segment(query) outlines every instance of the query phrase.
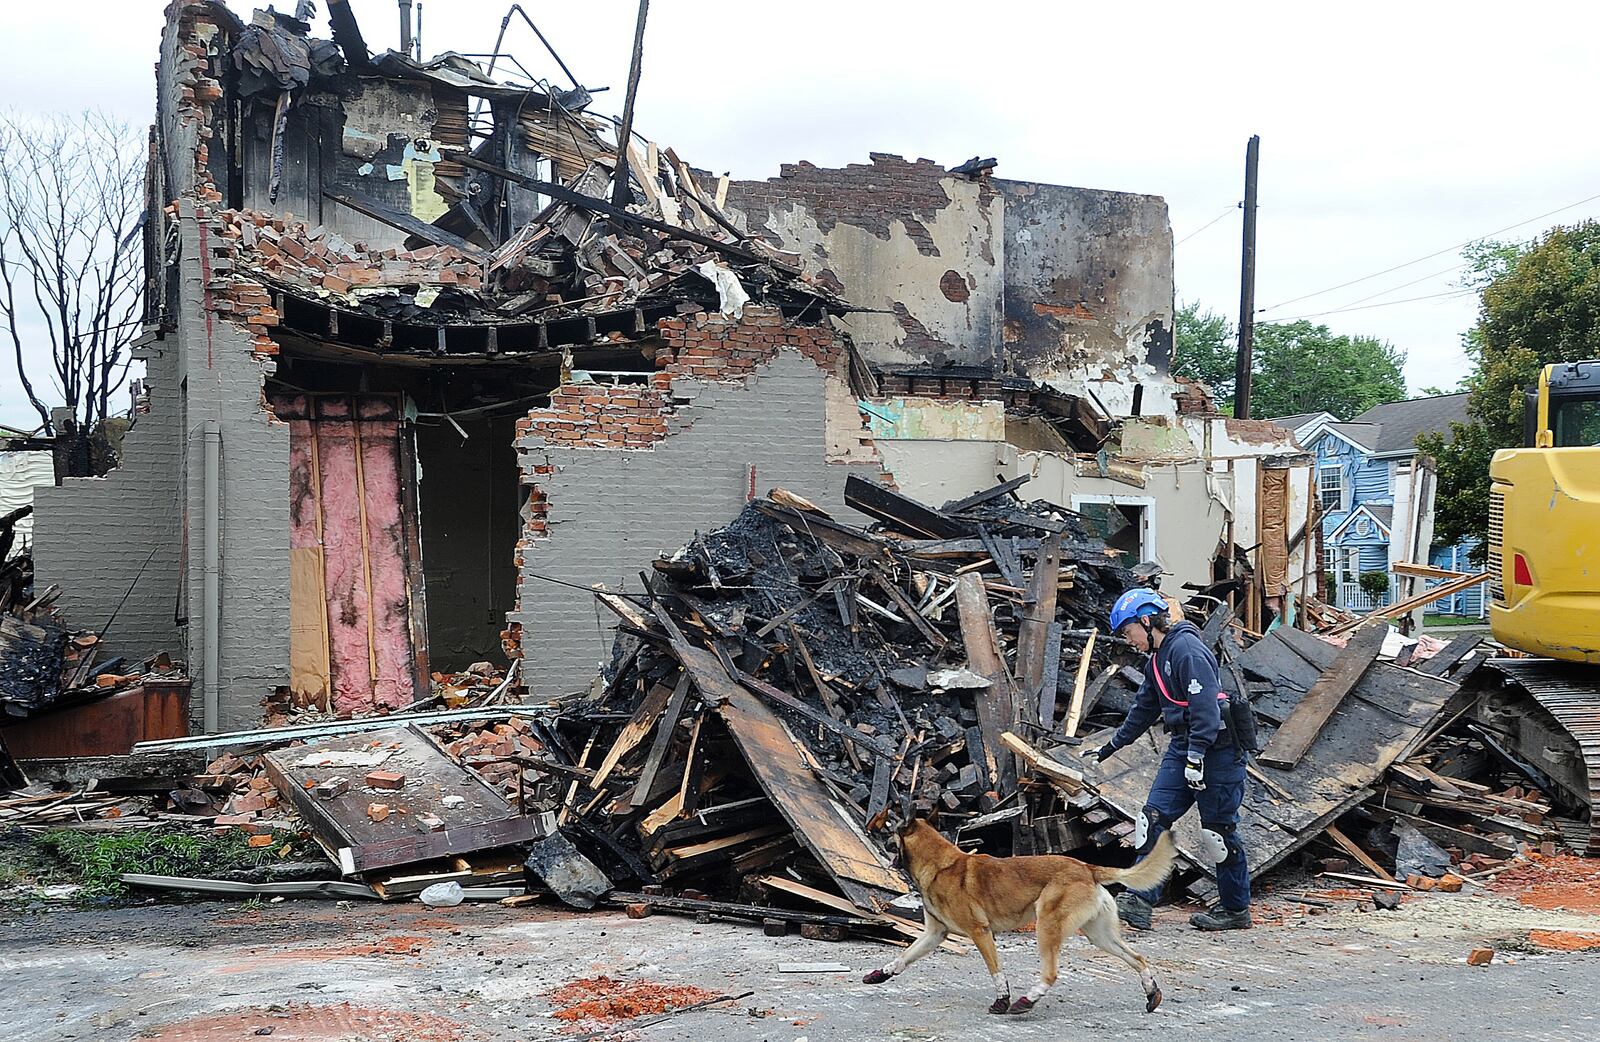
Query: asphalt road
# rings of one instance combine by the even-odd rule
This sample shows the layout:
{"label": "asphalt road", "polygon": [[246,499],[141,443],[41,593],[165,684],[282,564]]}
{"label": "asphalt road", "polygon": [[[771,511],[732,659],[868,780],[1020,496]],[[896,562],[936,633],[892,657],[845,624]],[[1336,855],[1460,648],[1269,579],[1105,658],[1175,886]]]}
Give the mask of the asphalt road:
{"label": "asphalt road", "polygon": [[[863,986],[859,976],[892,956],[887,946],[771,938],[752,928],[656,915],[647,919],[485,906],[444,909],[305,901],[251,907],[215,902],[157,905],[102,912],[58,910],[0,912],[0,1035],[13,1042],[156,1039],[176,1042],[270,1038],[275,1042],[461,1042],[580,1037],[596,1024],[556,1020],[551,992],[575,979],[596,976],[754,995],[737,1003],[679,1014],[626,1037],[648,1040],[772,1040],[1097,1039],[1134,1034],[1147,1038],[1256,1040],[1425,1039],[1565,1040],[1600,1037],[1600,952],[1540,952],[1525,945],[1529,926],[1600,930],[1600,917],[1533,912],[1497,899],[1431,895],[1394,912],[1295,917],[1245,933],[1205,936],[1188,929],[1180,911],[1163,909],[1156,930],[1133,940],[1156,964],[1167,1001],[1147,1016],[1138,982],[1124,967],[1076,938],[1069,942],[1061,982],[1036,1011],[1024,1018],[988,1016],[992,988],[977,955],[936,954],[885,986]],[[1031,934],[1004,938],[1002,954],[1016,994],[1032,983],[1037,965]],[[1487,936],[1501,948],[1490,966],[1466,966],[1466,953]],[[780,963],[844,962],[849,972],[781,972]]]}

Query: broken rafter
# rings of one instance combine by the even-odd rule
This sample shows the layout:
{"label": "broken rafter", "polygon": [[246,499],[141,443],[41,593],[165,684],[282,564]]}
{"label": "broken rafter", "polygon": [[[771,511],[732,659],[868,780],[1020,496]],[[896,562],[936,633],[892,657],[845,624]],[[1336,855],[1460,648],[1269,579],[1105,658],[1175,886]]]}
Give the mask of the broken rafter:
{"label": "broken rafter", "polygon": [[481,247],[453,233],[408,214],[386,206],[367,197],[324,190],[323,196],[360,213],[438,246],[447,246],[457,250],[480,264],[488,264],[491,258],[489,253]]}
{"label": "broken rafter", "polygon": [[464,151],[442,149],[443,155],[466,166],[496,175],[515,185],[617,220],[651,230],[671,238],[686,240],[747,262],[769,264],[772,260],[744,247],[627,211],[604,200],[583,195],[561,185],[523,176],[507,168],[482,161]]}

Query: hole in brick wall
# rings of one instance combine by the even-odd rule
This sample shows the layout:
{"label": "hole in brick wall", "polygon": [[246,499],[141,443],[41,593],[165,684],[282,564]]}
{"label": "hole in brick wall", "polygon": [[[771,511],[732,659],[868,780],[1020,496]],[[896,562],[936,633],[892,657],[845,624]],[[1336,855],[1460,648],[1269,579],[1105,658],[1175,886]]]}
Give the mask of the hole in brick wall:
{"label": "hole in brick wall", "polygon": [[403,427],[403,437],[414,444],[419,479],[402,499],[401,510],[414,509],[421,554],[430,668],[456,672],[480,660],[505,664],[500,636],[515,602],[517,542],[521,532],[524,495],[515,447],[516,423],[530,409],[546,405],[559,373],[555,364],[537,365],[527,358],[494,365],[450,363],[446,358],[426,364],[384,364],[337,357],[327,344],[312,345],[292,336],[283,339],[277,376],[268,382],[268,396],[357,395],[410,403],[414,420]]}

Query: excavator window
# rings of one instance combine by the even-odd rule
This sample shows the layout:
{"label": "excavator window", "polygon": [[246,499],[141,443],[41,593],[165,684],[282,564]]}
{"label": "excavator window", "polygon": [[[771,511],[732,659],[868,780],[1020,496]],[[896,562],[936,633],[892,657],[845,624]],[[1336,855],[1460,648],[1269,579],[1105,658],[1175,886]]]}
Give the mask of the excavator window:
{"label": "excavator window", "polygon": [[1554,439],[1554,446],[1559,448],[1600,446],[1600,396],[1553,398],[1550,404],[1550,424]]}

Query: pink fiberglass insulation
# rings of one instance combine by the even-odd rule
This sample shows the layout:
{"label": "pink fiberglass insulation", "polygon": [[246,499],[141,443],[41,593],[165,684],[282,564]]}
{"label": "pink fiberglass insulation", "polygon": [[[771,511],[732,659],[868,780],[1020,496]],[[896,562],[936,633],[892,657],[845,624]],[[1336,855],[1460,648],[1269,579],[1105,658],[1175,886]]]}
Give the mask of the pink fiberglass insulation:
{"label": "pink fiberglass insulation", "polygon": [[373,705],[373,685],[369,644],[368,603],[361,523],[360,490],[356,469],[355,426],[350,420],[348,403],[339,399],[319,402],[322,417],[316,426],[322,496],[324,561],[334,710],[341,713],[367,712]]}
{"label": "pink fiberglass insulation", "polygon": [[[359,421],[374,615],[372,632],[377,670],[372,687],[373,702],[390,707],[409,704],[415,697],[414,665],[411,639],[406,541],[399,457],[399,429],[390,403],[359,403],[363,418]],[[392,418],[370,420],[368,409]]]}

